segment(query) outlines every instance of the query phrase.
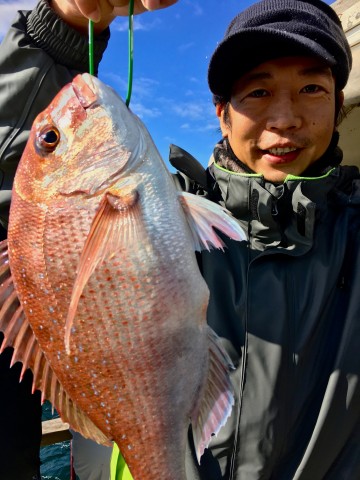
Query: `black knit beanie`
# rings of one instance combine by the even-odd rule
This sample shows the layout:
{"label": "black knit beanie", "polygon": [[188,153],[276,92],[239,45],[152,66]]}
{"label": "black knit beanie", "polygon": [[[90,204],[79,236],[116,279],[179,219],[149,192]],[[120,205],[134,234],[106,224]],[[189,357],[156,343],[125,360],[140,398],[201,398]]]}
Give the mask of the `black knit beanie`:
{"label": "black knit beanie", "polygon": [[230,24],[221,43],[217,47],[210,61],[208,73],[209,88],[214,95],[215,104],[218,97],[229,100],[233,83],[243,74],[265,61],[286,56],[309,55],[314,56],[322,60],[332,69],[336,82],[336,86],[340,91],[346,85],[352,65],[351,51],[338,17],[334,10],[321,0],[262,0],[248,8],[236,16]]}

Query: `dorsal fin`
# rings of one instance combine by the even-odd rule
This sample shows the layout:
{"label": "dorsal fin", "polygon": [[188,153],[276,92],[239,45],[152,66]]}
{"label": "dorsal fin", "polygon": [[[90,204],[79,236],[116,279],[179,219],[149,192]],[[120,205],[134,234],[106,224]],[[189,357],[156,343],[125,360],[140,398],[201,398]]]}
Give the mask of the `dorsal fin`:
{"label": "dorsal fin", "polygon": [[7,241],[0,242],[0,330],[5,335],[1,346],[0,353],[8,347],[14,348],[11,365],[17,362],[21,362],[23,366],[20,376],[20,382],[28,368],[33,372],[33,392],[38,388],[42,393],[42,402],[46,399],[56,408],[64,422],[68,422],[74,430],[79,431],[84,437],[92,439],[103,444],[110,444],[109,440],[80,409],[72,400],[63,388],[49,364],[44,354],[40,348],[31,327],[26,318],[15,290],[11,275],[7,250]]}

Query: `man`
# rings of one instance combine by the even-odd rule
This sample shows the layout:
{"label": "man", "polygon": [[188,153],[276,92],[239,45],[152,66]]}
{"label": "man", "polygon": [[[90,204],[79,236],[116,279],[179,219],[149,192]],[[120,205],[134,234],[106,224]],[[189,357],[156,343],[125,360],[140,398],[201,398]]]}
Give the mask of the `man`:
{"label": "man", "polygon": [[[231,417],[205,453],[199,467],[195,459],[190,431],[186,465],[188,480],[253,479],[360,479],[359,383],[359,357],[358,353],[360,302],[358,292],[360,266],[359,249],[359,173],[357,168],[340,166],[342,156],[337,144],[336,122],[343,100],[342,92],[351,68],[351,53],[338,18],[329,6],[319,0],[263,0],[241,13],[234,19],[212,57],[209,66],[209,81],[223,138],[215,147],[209,168],[204,173],[189,155],[177,148],[172,148],[171,159],[181,173],[174,177],[179,187],[204,195],[226,206],[248,232],[249,244],[228,241],[225,252],[202,253],[198,263],[211,291],[207,321],[222,338],[236,368],[232,375],[236,401]],[[54,20],[53,13],[43,2],[27,19],[27,30],[35,44],[39,70],[43,69],[43,80],[51,89],[47,98],[42,89],[41,100],[47,104],[57,89],[74,75],[74,55],[64,56],[45,25]],[[83,11],[85,0],[72,3],[81,7],[70,14],[61,7],[72,2],[57,1],[52,4],[64,21],[84,32],[84,19],[91,9]],[[71,45],[66,24],[57,22],[54,28],[61,28],[62,38],[67,38],[61,48]],[[99,11],[96,18],[101,31],[112,17]],[[98,53],[106,44],[105,33],[99,33]],[[66,58],[67,68],[57,64],[56,58]],[[28,108],[38,111],[41,102],[37,100]]]}

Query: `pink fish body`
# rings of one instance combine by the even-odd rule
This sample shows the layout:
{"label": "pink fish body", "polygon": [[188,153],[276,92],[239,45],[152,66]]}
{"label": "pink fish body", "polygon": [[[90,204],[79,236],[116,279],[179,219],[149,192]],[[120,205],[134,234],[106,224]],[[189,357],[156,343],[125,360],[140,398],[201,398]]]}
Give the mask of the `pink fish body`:
{"label": "pink fish body", "polygon": [[212,225],[238,241],[246,238],[237,224],[219,206],[198,197],[178,192],[145,127],[112,90],[90,75],[84,74],[77,77],[58,94],[46,110],[35,120],[27,146],[18,168],[13,191],[8,242],[11,277],[8,269],[6,249],[3,244],[0,327],[5,333],[6,344],[15,346],[14,361],[19,360],[34,371],[34,388],[39,388],[58,410],[64,420],[85,436],[102,443],[117,442],[135,480],[183,480],[185,476],[185,449],[188,427],[192,423],[197,454],[199,459],[214,433],[218,432],[230,414],[233,401],[229,376],[229,361],[205,321],[209,292],[196,264],[195,249],[221,247],[221,241],[212,229]]}

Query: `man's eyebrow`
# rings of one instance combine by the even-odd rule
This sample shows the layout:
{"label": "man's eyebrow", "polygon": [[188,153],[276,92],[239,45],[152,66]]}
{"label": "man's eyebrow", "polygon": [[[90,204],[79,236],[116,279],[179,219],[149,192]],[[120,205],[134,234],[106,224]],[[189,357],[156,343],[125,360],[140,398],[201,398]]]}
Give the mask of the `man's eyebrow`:
{"label": "man's eyebrow", "polygon": [[313,67],[305,68],[298,73],[302,76],[308,76],[313,75],[315,74],[324,76],[330,78],[332,77],[332,73],[329,67],[325,66],[315,66],[317,67]]}
{"label": "man's eyebrow", "polygon": [[[304,77],[313,75],[315,74],[324,76],[328,78],[332,78],[332,74],[330,68],[326,66],[315,66],[311,67],[305,68],[299,71],[299,75]],[[246,74],[242,77],[243,81],[248,82],[256,81],[261,80],[273,79],[274,77],[270,72],[264,71],[258,72],[251,72]]]}
{"label": "man's eyebrow", "polygon": [[266,71],[262,72],[258,72],[248,73],[246,74],[242,77],[244,81],[249,82],[258,80],[271,79],[273,78],[273,75],[268,72],[264,72]]}

